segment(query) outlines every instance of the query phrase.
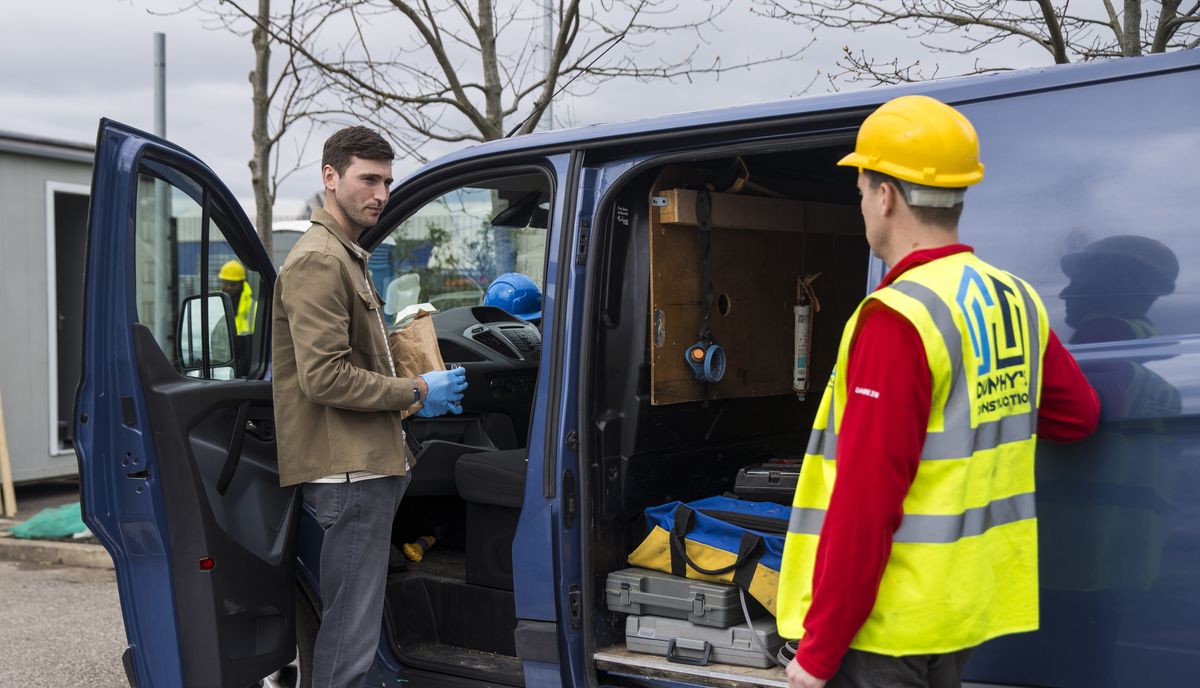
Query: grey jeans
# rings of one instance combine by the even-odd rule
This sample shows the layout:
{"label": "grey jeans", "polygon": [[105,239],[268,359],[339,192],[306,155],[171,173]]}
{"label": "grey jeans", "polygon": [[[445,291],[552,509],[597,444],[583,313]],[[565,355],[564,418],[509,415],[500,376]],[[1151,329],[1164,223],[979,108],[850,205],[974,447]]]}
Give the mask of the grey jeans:
{"label": "grey jeans", "polygon": [[827,684],[827,688],[960,688],[962,671],[973,649],[944,654],[915,655],[896,657],[850,649],[845,655],[837,673]]}
{"label": "grey jeans", "polygon": [[319,578],[323,612],[313,654],[313,688],[360,688],[372,664],[379,644],[393,519],[411,478],[407,475],[340,483],[304,483],[303,498],[315,507],[318,522],[325,531],[321,554]]}

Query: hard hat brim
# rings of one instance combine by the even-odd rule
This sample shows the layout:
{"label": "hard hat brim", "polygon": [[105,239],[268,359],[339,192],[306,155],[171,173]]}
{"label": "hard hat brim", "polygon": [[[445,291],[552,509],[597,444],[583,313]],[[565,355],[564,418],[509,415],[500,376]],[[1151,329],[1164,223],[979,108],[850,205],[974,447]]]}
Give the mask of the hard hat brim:
{"label": "hard hat brim", "polygon": [[977,163],[976,169],[970,172],[958,174],[951,174],[943,173],[932,179],[917,174],[912,171],[900,166],[888,164],[878,160],[874,160],[856,151],[845,156],[837,162],[838,166],[854,167],[863,170],[870,170],[916,184],[938,188],[964,188],[980,182],[984,177],[984,167],[981,163]]}
{"label": "hard hat brim", "polygon": [[840,159],[837,163],[838,166],[853,167],[864,169],[868,162],[867,157],[857,152],[853,152]]}

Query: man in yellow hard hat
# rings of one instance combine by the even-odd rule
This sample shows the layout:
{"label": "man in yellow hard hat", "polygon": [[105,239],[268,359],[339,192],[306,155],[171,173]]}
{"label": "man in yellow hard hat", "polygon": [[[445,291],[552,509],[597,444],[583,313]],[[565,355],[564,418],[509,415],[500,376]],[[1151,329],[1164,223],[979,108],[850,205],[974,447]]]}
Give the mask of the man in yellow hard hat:
{"label": "man in yellow hard hat", "polygon": [[970,649],[991,638],[1038,628],[1037,529],[1034,508],[1034,450],[1039,437],[1060,441],[1080,440],[1094,432],[1099,412],[1096,394],[1051,329],[1041,299],[1028,283],[981,260],[958,241],[957,228],[966,188],[983,180],[978,141],[973,125],[957,110],[926,96],[904,96],[885,103],[865,120],[858,133],[856,150],[838,163],[856,169],[868,244],[891,270],[846,323],[833,372],[818,409],[794,501],[780,577],[778,626],[781,636],[800,639],[787,673],[791,688],[830,686],[957,686]]}
{"label": "man in yellow hard hat", "polygon": [[227,261],[221,268],[218,275],[221,285],[221,290],[229,296],[236,309],[235,318],[236,334],[243,335],[252,333],[254,318],[256,314],[256,302],[249,284],[244,266],[237,259]]}

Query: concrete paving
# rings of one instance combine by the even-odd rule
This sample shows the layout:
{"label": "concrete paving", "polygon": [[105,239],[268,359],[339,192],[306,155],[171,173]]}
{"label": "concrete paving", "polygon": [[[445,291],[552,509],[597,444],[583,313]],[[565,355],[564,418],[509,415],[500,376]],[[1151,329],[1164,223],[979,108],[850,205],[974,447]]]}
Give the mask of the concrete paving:
{"label": "concrete paving", "polygon": [[56,565],[113,570],[113,563],[107,551],[93,539],[88,542],[80,542],[49,540],[24,540],[9,536],[0,538],[0,560],[45,565]]}
{"label": "concrete paving", "polygon": [[3,602],[3,622],[0,627],[0,685],[27,688],[61,688],[65,686],[87,686],[91,688],[128,688],[120,658],[126,644],[114,573],[110,571],[69,566],[45,566],[26,563],[0,562],[0,598]]}

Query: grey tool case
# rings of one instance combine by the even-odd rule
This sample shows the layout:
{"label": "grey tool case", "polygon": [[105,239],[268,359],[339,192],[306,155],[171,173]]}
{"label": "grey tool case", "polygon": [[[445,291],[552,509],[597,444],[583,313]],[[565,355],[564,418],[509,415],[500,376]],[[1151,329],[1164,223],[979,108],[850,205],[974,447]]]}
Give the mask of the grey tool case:
{"label": "grey tool case", "polygon": [[742,499],[752,501],[769,501],[788,506],[792,505],[797,487],[802,461],[798,459],[777,459],[768,462],[744,467],[739,470],[736,477],[734,492]]}
{"label": "grey tool case", "polygon": [[752,638],[751,632],[745,623],[725,628],[714,628],[695,625],[684,620],[654,616],[631,616],[626,619],[626,642],[628,651],[663,656],[672,662],[697,666],[712,664],[724,664],[762,668],[775,666],[774,657],[782,643],[773,620],[768,616],[752,620],[755,631],[770,655],[764,655]]}
{"label": "grey tool case", "polygon": [[[639,615],[652,615],[682,619],[698,625],[721,628],[744,622],[744,616],[740,606],[738,588],[733,585],[686,579],[662,572],[638,568],[629,568],[608,574],[606,588],[606,604],[609,611]],[[755,603],[751,610],[752,615],[762,608]]]}

